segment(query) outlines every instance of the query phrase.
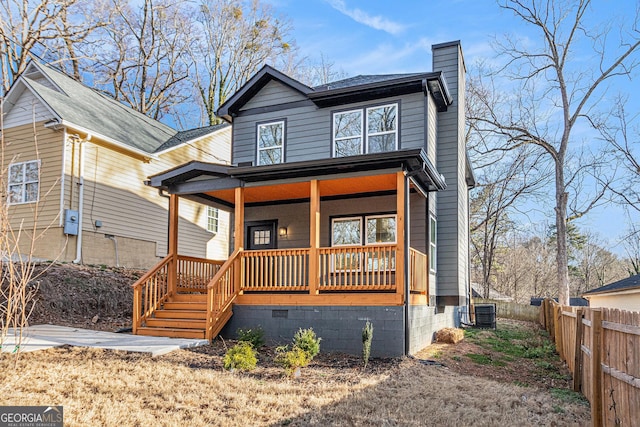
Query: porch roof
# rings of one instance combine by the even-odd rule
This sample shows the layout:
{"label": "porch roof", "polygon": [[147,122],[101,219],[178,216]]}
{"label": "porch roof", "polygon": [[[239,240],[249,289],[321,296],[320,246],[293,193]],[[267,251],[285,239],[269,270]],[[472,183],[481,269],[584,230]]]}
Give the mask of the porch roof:
{"label": "porch roof", "polygon": [[[444,178],[431,163],[423,149],[412,149],[347,157],[324,159],[259,166],[230,166],[194,161],[150,177],[146,184],[170,193],[232,206],[234,187],[261,188],[255,195],[246,201],[256,203],[279,200],[293,200],[307,197],[307,188],[303,183],[312,179],[320,179],[326,181],[339,179],[345,181],[349,185],[324,184],[323,196],[336,196],[348,194],[385,192],[394,189],[395,181],[389,179],[391,171],[404,169],[411,178],[413,185],[423,192],[443,190],[447,187]],[[263,187],[273,186],[275,191],[268,191]]]}

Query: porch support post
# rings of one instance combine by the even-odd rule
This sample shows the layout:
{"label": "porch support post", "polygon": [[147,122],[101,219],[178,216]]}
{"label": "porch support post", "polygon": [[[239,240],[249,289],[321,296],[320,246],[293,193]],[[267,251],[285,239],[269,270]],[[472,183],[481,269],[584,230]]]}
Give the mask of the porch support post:
{"label": "porch support post", "polygon": [[[242,251],[243,249],[245,237],[244,234],[244,219],[245,215],[244,196],[244,187],[236,187],[235,191],[234,232],[234,247],[235,251]],[[243,293],[242,288],[243,280],[242,278],[244,270],[242,267],[243,261],[241,257],[238,257],[235,262],[235,274],[233,274],[233,280],[234,288],[239,294]]]}
{"label": "porch support post", "polygon": [[319,256],[318,251],[320,240],[320,193],[318,180],[310,180],[310,229],[309,233],[310,239],[309,268],[309,293],[313,295],[318,295],[319,275]]}
{"label": "porch support post", "polygon": [[397,172],[396,193],[397,206],[396,207],[397,222],[396,227],[397,236],[396,257],[396,293],[404,296],[404,298],[408,298],[408,295],[404,295],[405,291],[405,260],[406,256],[405,249],[406,234],[405,236],[406,201],[405,178],[404,171]]}
{"label": "porch support post", "polygon": [[177,292],[177,272],[178,264],[177,260],[178,254],[178,236],[179,204],[179,199],[177,195],[171,193],[169,203],[169,233],[168,252],[171,256],[171,259],[168,271],[168,291],[169,295],[175,295]]}

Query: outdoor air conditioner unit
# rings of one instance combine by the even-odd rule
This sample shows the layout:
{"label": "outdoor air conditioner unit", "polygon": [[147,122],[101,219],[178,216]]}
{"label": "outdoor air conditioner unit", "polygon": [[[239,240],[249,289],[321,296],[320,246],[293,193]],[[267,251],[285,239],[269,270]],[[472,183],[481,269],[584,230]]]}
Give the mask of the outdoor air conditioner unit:
{"label": "outdoor air conditioner unit", "polygon": [[496,304],[482,304],[475,306],[475,326],[479,328],[496,329]]}

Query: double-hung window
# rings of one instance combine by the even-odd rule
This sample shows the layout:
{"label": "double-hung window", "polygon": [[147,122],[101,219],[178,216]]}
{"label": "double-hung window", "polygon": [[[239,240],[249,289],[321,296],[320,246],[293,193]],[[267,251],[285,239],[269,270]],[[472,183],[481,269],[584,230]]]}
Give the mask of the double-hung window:
{"label": "double-hung window", "polygon": [[219,223],[219,210],[208,205],[207,210],[207,230],[210,232],[215,234],[218,233]]}
{"label": "double-hung window", "polygon": [[35,202],[39,200],[40,160],[9,164],[8,190],[9,194],[9,204],[17,204]]}
{"label": "double-hung window", "polygon": [[[336,218],[332,219],[332,246],[336,247],[345,246],[377,245],[381,244],[396,243],[397,230],[396,223],[396,214],[384,214],[382,215],[373,215]],[[379,270],[380,268],[389,269],[395,269],[395,258],[393,254],[373,251],[366,256],[366,267],[367,271]],[[347,270],[360,270],[362,259],[359,253],[346,253],[336,254],[333,267],[334,271]]]}
{"label": "double-hung window", "polygon": [[367,153],[373,153],[395,151],[397,148],[397,104],[391,104],[377,107],[367,108]]}
{"label": "double-hung window", "polygon": [[284,145],[285,125],[285,121],[276,121],[268,123],[258,124],[257,133],[257,159],[258,165],[265,165],[278,164],[284,162]]}
{"label": "double-hung window", "polygon": [[340,157],[351,156],[366,153],[374,153],[394,151],[398,146],[398,103],[333,113],[333,157]]}

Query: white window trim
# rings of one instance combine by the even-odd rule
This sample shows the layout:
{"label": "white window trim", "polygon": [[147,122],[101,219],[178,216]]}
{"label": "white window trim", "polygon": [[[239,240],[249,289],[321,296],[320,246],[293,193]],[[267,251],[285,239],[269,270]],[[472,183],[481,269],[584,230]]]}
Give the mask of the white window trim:
{"label": "white window trim", "polygon": [[[10,163],[7,172],[7,195],[8,193],[7,202],[8,205],[20,205],[24,204],[35,203],[39,201],[41,181],[41,160],[32,160],[21,162]],[[16,184],[12,184],[10,180],[10,171],[12,166],[22,165],[23,181],[21,184],[23,188],[22,191],[22,202],[11,202],[10,191],[11,185],[18,185]],[[27,184],[33,183],[38,182],[38,188],[37,199],[30,201],[24,201],[24,190]],[[38,181],[26,181],[25,173],[26,169],[24,166],[29,163],[37,163],[38,169]]]}
{"label": "white window trim", "polygon": [[[363,225],[362,216],[353,216],[351,217],[340,217],[332,218],[331,227],[331,247],[357,246],[361,246],[363,237]],[[360,242],[356,244],[334,244],[334,225],[336,221],[347,221],[349,220],[356,220],[359,222]]]}
{"label": "white window trim", "polygon": [[[429,214],[429,250],[428,259],[429,269],[430,273],[436,273],[437,269],[437,220],[433,214]],[[435,235],[435,242],[431,240],[434,233]]]}
{"label": "white window trim", "polygon": [[[281,150],[281,162],[279,163],[284,163],[284,155],[285,133],[285,120],[279,120],[275,121],[257,124],[256,142],[257,152],[257,166],[263,165],[260,161],[261,157],[260,155],[261,151],[272,150],[278,148]],[[261,128],[272,125],[275,125],[279,123],[282,127],[282,137],[281,144],[277,146],[273,146],[265,148],[260,148],[260,138]]]}
{"label": "white window trim", "polygon": [[[333,129],[333,157],[337,157],[336,148],[339,141],[351,139],[358,137],[360,138],[360,147],[359,154],[363,154],[365,134],[364,123],[364,113],[362,109],[355,109],[346,111],[334,112],[332,116],[333,124],[332,131]],[[336,116],[345,114],[356,113],[360,113],[360,127],[361,131],[359,135],[355,135],[346,137],[336,137],[336,122],[335,120]],[[344,155],[339,157],[345,157]]]}
{"label": "white window trim", "polygon": [[[378,214],[376,215],[371,215],[365,216],[365,223],[364,227],[365,231],[364,237],[365,245],[372,245],[397,244],[397,214]],[[385,242],[377,243],[379,242],[369,243],[367,241],[367,221],[370,219],[374,219],[377,218],[394,218],[396,223],[396,229],[394,235],[394,242]]]}
{"label": "white window trim", "polygon": [[[369,141],[370,137],[383,135],[394,134],[395,136],[395,143],[394,150],[398,150],[398,122],[399,118],[398,109],[398,103],[391,103],[389,104],[374,106],[366,108],[366,149],[368,154],[370,152],[369,145]],[[395,128],[393,131],[389,131],[377,132],[369,133],[369,111],[377,109],[385,108],[387,107],[395,107],[396,111],[396,119]]]}
{"label": "white window trim", "polygon": [[[219,232],[219,209],[211,207],[212,206],[207,206],[207,214],[206,218],[207,222],[207,231],[211,233],[216,234]],[[215,229],[212,229],[210,220],[211,220],[214,219],[215,221]],[[211,213],[216,212],[215,216]]]}

